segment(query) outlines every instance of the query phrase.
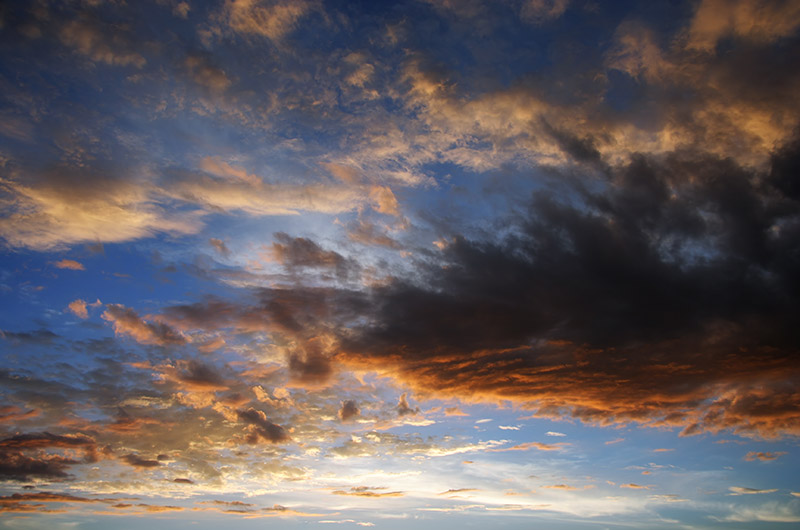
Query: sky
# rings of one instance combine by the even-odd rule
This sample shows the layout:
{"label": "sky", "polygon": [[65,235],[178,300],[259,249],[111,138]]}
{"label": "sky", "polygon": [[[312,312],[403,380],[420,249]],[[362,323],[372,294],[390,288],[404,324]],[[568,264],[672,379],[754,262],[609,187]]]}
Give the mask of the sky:
{"label": "sky", "polygon": [[600,1],[596,0],[220,0],[10,0],[0,10],[0,529],[286,528],[467,529],[783,529],[800,522],[800,6],[793,0]]}

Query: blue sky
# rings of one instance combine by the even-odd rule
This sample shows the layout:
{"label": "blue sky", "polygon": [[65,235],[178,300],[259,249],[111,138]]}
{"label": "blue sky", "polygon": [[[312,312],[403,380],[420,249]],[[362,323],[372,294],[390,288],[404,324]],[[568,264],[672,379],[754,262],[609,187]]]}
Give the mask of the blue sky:
{"label": "blue sky", "polygon": [[0,484],[1,528],[280,527],[481,528],[786,528],[800,521],[798,349],[800,208],[798,123],[800,7],[789,1],[599,2],[572,0],[412,0],[399,2],[44,0],[6,3],[0,10]]}

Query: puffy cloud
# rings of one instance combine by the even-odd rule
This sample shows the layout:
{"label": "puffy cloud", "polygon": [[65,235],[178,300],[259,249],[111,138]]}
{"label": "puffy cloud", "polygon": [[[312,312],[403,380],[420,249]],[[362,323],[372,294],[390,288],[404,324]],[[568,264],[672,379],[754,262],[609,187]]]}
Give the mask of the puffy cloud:
{"label": "puffy cloud", "polygon": [[257,443],[259,437],[271,443],[280,443],[289,440],[289,436],[285,429],[279,425],[273,423],[268,420],[264,412],[250,407],[249,409],[237,411],[237,415],[240,420],[252,426],[251,434],[248,438],[248,443]]}
{"label": "puffy cloud", "polygon": [[91,307],[98,307],[103,304],[98,300],[96,302],[87,304],[87,302],[81,299],[77,299],[68,304],[67,309],[75,315],[82,319],[86,319],[89,317],[88,308]]}
{"label": "puffy cloud", "polygon": [[[768,184],[785,157],[797,156],[783,151],[776,155],[771,173],[757,175],[712,157],[677,154],[662,160],[640,157],[610,175],[613,184],[600,195],[586,194],[586,207],[580,210],[541,193],[530,206],[531,217],[518,221],[524,232],[504,243],[458,239],[444,250],[447,266],[432,265],[423,285],[398,281],[375,289],[371,324],[348,334],[338,358],[368,367],[381,367],[419,390],[435,388],[448,395],[514,397],[536,404],[540,414],[557,416],[568,411],[578,418],[599,422],[638,421],[685,427],[685,434],[729,428],[766,437],[798,431],[798,417],[790,411],[800,397],[786,385],[798,368],[787,351],[795,332],[784,317],[798,301],[790,239],[798,214],[796,202]],[[735,271],[750,264],[772,271],[770,277],[741,275]],[[720,372],[714,366],[734,353],[738,361]],[[612,393],[605,384],[623,380],[627,383]],[[748,383],[745,372],[763,382],[758,386]],[[760,333],[747,322],[763,322]],[[700,217],[698,207],[712,214]]]}

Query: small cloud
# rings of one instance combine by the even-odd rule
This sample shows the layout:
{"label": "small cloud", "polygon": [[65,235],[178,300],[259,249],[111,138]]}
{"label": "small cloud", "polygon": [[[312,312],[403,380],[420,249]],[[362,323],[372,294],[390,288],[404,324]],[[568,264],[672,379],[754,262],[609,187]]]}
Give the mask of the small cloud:
{"label": "small cloud", "polygon": [[77,316],[82,319],[87,319],[89,315],[88,314],[87,305],[85,301],[80,299],[76,299],[68,305],[69,312],[70,311]]}
{"label": "small cloud", "polygon": [[172,11],[175,16],[186,19],[190,10],[190,5],[186,1],[182,1],[175,6]]}
{"label": "small cloud", "polygon": [[736,486],[728,488],[732,492],[728,495],[739,495],[762,494],[773,493],[777,491],[777,489],[759,489],[743,487],[734,487]]}
{"label": "small cloud", "polygon": [[384,487],[374,487],[361,486],[357,487],[351,487],[349,491],[336,490],[332,492],[334,495],[353,496],[373,498],[394,497],[399,497],[404,496],[404,493],[399,491],[383,492],[382,490],[388,489]]}
{"label": "small cloud", "polygon": [[478,489],[474,488],[461,488],[457,489],[450,489],[444,492],[437,494],[439,496],[450,495],[470,492],[479,491]]}
{"label": "small cloud", "polygon": [[464,412],[458,407],[449,407],[444,409],[445,415],[448,416],[468,416],[468,414]]}
{"label": "small cloud", "polygon": [[538,442],[527,442],[506,448],[496,449],[489,449],[490,452],[520,451],[526,451],[532,449],[537,449],[543,451],[558,451],[571,444],[567,443],[561,443],[549,444]]}
{"label": "small cloud", "polygon": [[512,430],[516,431],[520,430],[520,426],[508,426],[502,425],[498,427],[500,428],[498,429],[505,430]]}
{"label": "small cloud", "polygon": [[480,419],[475,421],[476,424],[481,424],[491,422],[494,420],[487,418],[484,419]]}
{"label": "small cloud", "polygon": [[80,271],[84,271],[85,269],[84,265],[74,260],[66,259],[61,260],[53,263],[57,268],[62,269],[75,270]]}
{"label": "small cloud", "polygon": [[338,412],[339,419],[344,422],[349,420],[360,415],[360,410],[357,404],[354,400],[349,400],[342,402],[341,407]]}
{"label": "small cloud", "polygon": [[618,438],[613,440],[607,441],[606,440],[605,445],[610,445],[620,443],[626,440],[623,438]]}
{"label": "small cloud", "polygon": [[226,245],[222,240],[215,238],[209,238],[209,242],[214,249],[222,256],[227,257],[230,255],[230,251]]}
{"label": "small cloud", "polygon": [[414,414],[418,414],[420,411],[419,407],[411,408],[408,403],[407,398],[407,394],[403,393],[400,397],[396,409],[399,416]]}
{"label": "small cloud", "polygon": [[146,459],[142,458],[135,454],[127,454],[122,457],[122,460],[128,464],[134,467],[145,468],[152,468],[161,466],[161,463],[156,460]]}
{"label": "small cloud", "polygon": [[672,448],[656,448],[658,449],[654,449],[653,452],[671,452],[675,450]]}
{"label": "small cloud", "polygon": [[624,484],[620,485],[620,488],[635,489],[649,489],[650,487],[651,486],[647,486],[639,485],[634,483],[630,483],[628,484]]}
{"label": "small cloud", "polygon": [[251,434],[248,438],[248,442],[252,444],[256,443],[259,437],[271,443],[279,443],[289,440],[289,436],[283,427],[273,423],[268,420],[265,413],[250,407],[249,409],[236,411],[239,419],[252,426]]}
{"label": "small cloud", "polygon": [[547,436],[558,437],[563,437],[567,436],[566,434],[558,432],[550,431],[549,430],[546,434]]}
{"label": "small cloud", "polygon": [[578,489],[578,488],[565,484],[555,484],[557,485],[545,486],[542,488],[547,489],[555,489],[567,491],[573,491]]}
{"label": "small cloud", "polygon": [[764,461],[772,461],[778,459],[779,457],[788,454],[785,452],[755,452],[751,451],[746,454],[745,459],[747,461],[753,461],[757,460]]}

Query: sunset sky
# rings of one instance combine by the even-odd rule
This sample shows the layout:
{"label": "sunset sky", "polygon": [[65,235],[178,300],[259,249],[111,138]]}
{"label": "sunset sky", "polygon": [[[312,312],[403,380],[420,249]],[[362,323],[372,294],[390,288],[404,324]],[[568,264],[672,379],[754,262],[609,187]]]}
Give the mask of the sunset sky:
{"label": "sunset sky", "polygon": [[800,523],[800,5],[794,0],[603,1],[599,0],[223,0],[13,0],[0,6],[0,528],[25,529],[476,529],[788,529]]}

